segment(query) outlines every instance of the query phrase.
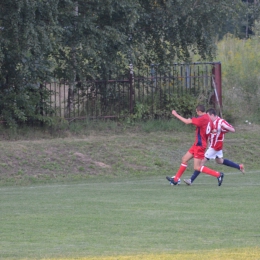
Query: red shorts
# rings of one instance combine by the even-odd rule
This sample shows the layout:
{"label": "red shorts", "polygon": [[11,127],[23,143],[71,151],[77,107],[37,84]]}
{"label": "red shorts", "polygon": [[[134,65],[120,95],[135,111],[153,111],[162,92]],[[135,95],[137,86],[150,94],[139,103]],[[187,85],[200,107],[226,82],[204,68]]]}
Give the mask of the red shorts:
{"label": "red shorts", "polygon": [[200,160],[204,159],[205,155],[206,148],[199,146],[197,146],[193,145],[189,150],[190,153],[194,155],[192,156],[197,159],[202,159]]}

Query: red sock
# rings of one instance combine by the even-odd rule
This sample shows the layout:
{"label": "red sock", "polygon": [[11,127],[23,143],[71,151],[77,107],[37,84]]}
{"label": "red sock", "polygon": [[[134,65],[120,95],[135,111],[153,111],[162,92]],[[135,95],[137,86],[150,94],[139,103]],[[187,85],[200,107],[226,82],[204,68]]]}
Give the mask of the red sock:
{"label": "red sock", "polygon": [[220,177],[220,173],[216,171],[211,169],[204,166],[203,165],[200,169],[200,172],[202,172],[209,175],[213,176],[217,178]]}
{"label": "red sock", "polygon": [[179,169],[176,174],[174,180],[176,182],[177,182],[187,168],[187,164],[183,163],[182,163],[179,168]]}

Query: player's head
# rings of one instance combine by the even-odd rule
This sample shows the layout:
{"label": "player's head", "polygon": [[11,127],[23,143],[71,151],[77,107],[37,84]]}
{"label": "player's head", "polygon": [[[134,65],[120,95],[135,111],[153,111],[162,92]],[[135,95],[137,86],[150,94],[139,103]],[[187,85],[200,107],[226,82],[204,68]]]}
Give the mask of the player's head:
{"label": "player's head", "polygon": [[208,109],[207,109],[206,113],[210,115],[212,115],[216,116],[217,114],[215,109],[214,108],[210,108]]}
{"label": "player's head", "polygon": [[199,115],[201,113],[205,113],[205,106],[203,105],[199,105],[196,107],[196,111]]}
{"label": "player's head", "polygon": [[213,108],[211,108],[207,110],[206,113],[208,114],[212,121],[214,121],[216,119],[217,115],[216,110]]}

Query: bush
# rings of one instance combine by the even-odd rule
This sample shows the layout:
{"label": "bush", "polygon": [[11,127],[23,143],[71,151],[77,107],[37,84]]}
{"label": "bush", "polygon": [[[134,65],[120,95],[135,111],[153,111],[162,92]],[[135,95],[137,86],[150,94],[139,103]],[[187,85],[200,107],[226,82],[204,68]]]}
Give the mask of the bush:
{"label": "bush", "polygon": [[151,98],[148,97],[145,102],[136,102],[132,119],[138,120],[159,119],[168,119],[172,117],[171,111],[174,109],[185,117],[191,116],[198,102],[198,98],[193,95],[189,94],[182,94],[180,95],[175,93],[171,94],[165,93],[166,94],[155,95]]}
{"label": "bush", "polygon": [[228,34],[223,40],[218,43],[218,59],[221,60],[222,66],[222,87],[223,113],[236,120],[253,119],[259,122],[260,114],[260,70],[260,55],[259,51],[260,45],[260,41],[259,37],[253,37],[250,39],[244,40],[238,39]]}

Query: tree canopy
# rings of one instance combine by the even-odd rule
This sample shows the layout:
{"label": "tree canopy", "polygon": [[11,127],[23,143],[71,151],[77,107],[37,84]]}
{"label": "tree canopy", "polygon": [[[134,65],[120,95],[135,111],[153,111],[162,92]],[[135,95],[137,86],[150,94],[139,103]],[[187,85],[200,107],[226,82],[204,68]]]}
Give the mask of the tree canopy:
{"label": "tree canopy", "polygon": [[45,120],[40,111],[39,105],[42,95],[49,95],[38,91],[42,82],[54,77],[65,78],[72,82],[79,78],[106,78],[109,72],[117,68],[127,68],[130,62],[136,65],[155,63],[159,63],[166,66],[171,63],[178,61],[188,61],[192,53],[197,53],[204,59],[212,59],[216,53],[215,44],[217,36],[225,26],[227,20],[234,19],[241,11],[241,0],[124,0],[120,1],[108,0],[2,0],[0,6],[0,117],[11,124],[17,122],[24,122],[31,118],[41,121]]}

